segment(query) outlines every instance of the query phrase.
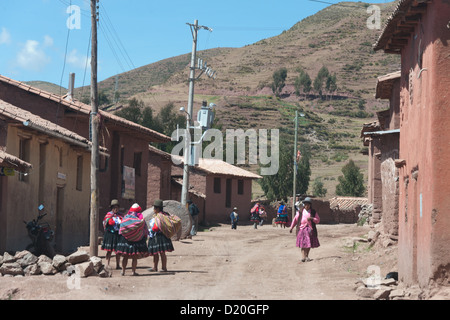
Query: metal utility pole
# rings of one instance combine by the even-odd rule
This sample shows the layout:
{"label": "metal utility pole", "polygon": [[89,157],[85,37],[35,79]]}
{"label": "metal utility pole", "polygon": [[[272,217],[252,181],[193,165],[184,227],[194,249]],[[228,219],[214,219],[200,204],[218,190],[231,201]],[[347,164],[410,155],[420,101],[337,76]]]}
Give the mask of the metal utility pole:
{"label": "metal utility pole", "polygon": [[92,32],[91,55],[91,110],[90,121],[92,136],[91,141],[92,145],[91,150],[91,188],[90,211],[90,256],[98,256],[98,215],[99,211],[98,200],[98,179],[99,157],[98,125],[98,100],[97,77],[97,4],[98,0],[91,0],[91,16]]}
{"label": "metal utility pole", "polygon": [[193,38],[189,81],[189,91],[188,106],[186,126],[186,132],[184,154],[183,182],[181,196],[181,201],[182,205],[186,205],[187,201],[189,185],[189,161],[191,149],[190,146],[190,140],[191,135],[190,132],[190,128],[193,123],[192,121],[194,93],[195,73],[196,52],[197,48],[197,38],[198,30],[202,28],[207,30],[212,31],[210,28],[203,26],[198,26],[198,20],[195,20],[193,24],[186,23],[190,26]]}
{"label": "metal utility pole", "polygon": [[298,112],[296,109],[295,114],[295,128],[294,147],[294,153],[293,172],[293,199],[292,214],[292,218],[291,222],[294,218],[296,213],[295,208],[296,189],[296,185],[297,165],[297,144],[298,124]]}

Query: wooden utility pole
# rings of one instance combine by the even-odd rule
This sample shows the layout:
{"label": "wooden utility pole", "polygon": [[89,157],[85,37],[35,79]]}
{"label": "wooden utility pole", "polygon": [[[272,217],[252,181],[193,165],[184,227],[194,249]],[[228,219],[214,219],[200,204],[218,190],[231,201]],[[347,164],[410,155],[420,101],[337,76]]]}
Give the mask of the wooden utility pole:
{"label": "wooden utility pole", "polygon": [[91,102],[91,113],[90,117],[91,133],[91,141],[92,145],[91,150],[91,188],[90,211],[90,256],[98,256],[98,215],[99,211],[98,188],[99,149],[98,132],[98,99],[97,76],[97,4],[98,0],[91,0],[91,16],[92,32],[91,55],[91,94],[90,98]]}

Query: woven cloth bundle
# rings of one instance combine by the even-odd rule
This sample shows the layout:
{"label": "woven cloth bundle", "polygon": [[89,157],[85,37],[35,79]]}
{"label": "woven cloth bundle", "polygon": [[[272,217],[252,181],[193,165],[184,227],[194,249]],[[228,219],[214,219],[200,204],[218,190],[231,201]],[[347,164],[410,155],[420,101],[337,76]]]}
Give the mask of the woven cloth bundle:
{"label": "woven cloth bundle", "polygon": [[148,235],[148,229],[145,221],[143,218],[142,220],[133,215],[126,215],[122,221],[120,225],[119,234],[123,235],[128,241],[135,242],[140,240]]}
{"label": "woven cloth bundle", "polygon": [[155,215],[155,223],[157,227],[166,237],[170,239],[173,236],[178,233],[178,232],[181,228],[182,227],[181,220],[178,216],[174,215],[167,215],[160,213],[159,213]]}

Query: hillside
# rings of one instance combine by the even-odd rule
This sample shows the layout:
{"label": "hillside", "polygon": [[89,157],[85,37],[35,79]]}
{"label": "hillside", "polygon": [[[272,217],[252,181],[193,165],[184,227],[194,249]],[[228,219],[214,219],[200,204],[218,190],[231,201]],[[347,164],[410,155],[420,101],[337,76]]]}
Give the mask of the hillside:
{"label": "hillside", "polygon": [[26,81],[28,82],[24,82],[29,85],[46,91],[52,93],[60,95],[63,95],[67,93],[67,89],[58,85],[49,82],[43,81]]}
{"label": "hillside", "polygon": [[[307,117],[300,119],[299,138],[300,143],[308,142],[313,147],[312,181],[317,177],[322,178],[328,191],[327,197],[333,196],[340,171],[347,159],[353,159],[367,176],[367,157],[361,154],[362,144],[359,137],[362,124],[373,120],[375,111],[387,108],[387,102],[373,99],[377,76],[398,70],[400,66],[398,56],[375,53],[372,47],[381,30],[370,30],[365,23],[370,15],[366,10],[368,3],[343,2],[337,5],[332,5],[301,21],[279,35],[239,48],[216,48],[197,52],[200,57],[219,74],[215,80],[203,76],[195,83],[195,113],[199,108],[203,99],[217,104],[216,115],[223,129],[282,128],[286,140],[293,144],[294,115],[296,110],[303,110]],[[186,106],[188,94],[189,53],[135,69],[118,75],[120,104],[125,104],[127,99],[135,96],[157,111],[171,101],[177,106]],[[336,74],[338,90],[333,95],[320,99],[317,93],[307,97],[295,95],[294,84],[299,68],[305,69],[313,81],[322,65],[327,67],[331,74]],[[280,98],[274,96],[270,88],[273,72],[282,67],[287,68],[288,73],[285,87]],[[112,100],[116,78],[112,77],[99,83],[99,90],[105,92]],[[393,9],[394,3],[379,4],[382,10],[381,27]],[[355,117],[357,111],[366,111],[366,117]],[[256,166],[250,166],[248,170],[257,171]]]}

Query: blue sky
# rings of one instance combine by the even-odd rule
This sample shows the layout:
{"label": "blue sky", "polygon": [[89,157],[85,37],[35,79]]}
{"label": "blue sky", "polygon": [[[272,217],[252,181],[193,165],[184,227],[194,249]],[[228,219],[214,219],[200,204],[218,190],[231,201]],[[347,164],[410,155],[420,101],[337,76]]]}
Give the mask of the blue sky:
{"label": "blue sky", "polygon": [[[186,23],[193,23],[197,19],[199,24],[213,28],[212,32],[199,30],[198,50],[220,47],[241,47],[277,35],[293,26],[297,22],[339,1],[335,0],[285,0],[281,1],[265,0],[229,0],[225,1],[181,0],[101,0],[99,4],[100,19],[98,33],[98,81],[135,68],[167,58],[191,52],[192,38],[190,28]],[[90,0],[0,0],[0,74],[20,81],[43,80],[67,87],[70,72],[76,72],[76,87],[90,84],[89,46],[90,26]],[[80,16],[73,10],[69,10],[70,5],[80,9]],[[385,3],[390,1],[384,0],[373,0],[369,3]]]}

